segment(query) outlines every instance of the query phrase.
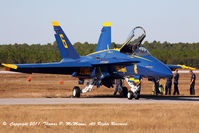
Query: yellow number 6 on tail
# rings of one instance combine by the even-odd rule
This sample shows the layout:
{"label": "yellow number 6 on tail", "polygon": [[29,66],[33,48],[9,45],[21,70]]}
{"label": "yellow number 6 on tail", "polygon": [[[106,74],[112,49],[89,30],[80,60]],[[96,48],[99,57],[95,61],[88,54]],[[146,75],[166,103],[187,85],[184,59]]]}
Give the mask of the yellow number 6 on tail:
{"label": "yellow number 6 on tail", "polygon": [[65,48],[68,48],[66,41],[65,42],[63,34],[59,34],[60,37]]}

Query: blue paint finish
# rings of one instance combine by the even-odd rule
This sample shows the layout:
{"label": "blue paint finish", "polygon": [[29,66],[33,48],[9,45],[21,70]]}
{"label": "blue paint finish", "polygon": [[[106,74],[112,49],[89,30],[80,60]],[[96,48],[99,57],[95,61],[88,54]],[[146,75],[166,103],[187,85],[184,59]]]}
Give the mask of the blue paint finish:
{"label": "blue paint finish", "polygon": [[54,29],[56,33],[55,35],[55,39],[56,39],[59,50],[62,58],[67,58],[78,59],[79,57],[79,56],[76,51],[73,47],[71,43],[65,34],[61,27],[62,26],[54,26]]}
{"label": "blue paint finish", "polygon": [[[148,77],[161,78],[168,77],[172,75],[170,68],[163,63],[152,56],[151,55],[141,56],[130,56],[126,54],[120,53],[119,51],[113,50],[108,50],[106,51],[94,54],[93,54],[87,56],[96,57],[100,57],[103,59],[109,59],[114,60],[114,58],[117,60],[126,60],[130,62],[131,61],[139,61],[139,63],[137,63],[137,66],[138,74],[143,76],[147,78]],[[115,73],[126,76],[134,75],[136,74],[134,71],[134,64],[130,65],[129,65],[126,67],[127,71],[125,74],[121,72],[115,72]],[[122,65],[122,64],[123,63],[119,64]],[[132,57],[134,58],[131,58]]]}
{"label": "blue paint finish", "polygon": [[[60,62],[56,63],[32,64],[16,64],[17,69],[11,69],[11,71],[19,71],[29,73],[35,72],[37,73],[70,74],[74,76],[81,77],[82,79],[87,78],[96,78],[97,76],[97,68],[100,68],[101,73],[101,77],[98,77],[100,79],[111,77],[112,79],[117,78],[122,78],[127,77],[133,75],[139,75],[146,78],[162,78],[171,77],[172,73],[169,67],[166,65],[149,54],[145,55],[133,55],[122,53],[118,50],[114,49],[108,49],[111,48],[111,27],[103,27],[97,47],[96,52],[86,56],[79,56],[60,26],[53,26],[56,33],[55,36],[58,46],[61,55],[63,59]],[[81,73],[87,71],[88,75],[82,75]],[[116,67],[122,68],[120,70],[116,69]],[[137,66],[135,69],[135,63]],[[108,45],[109,48],[107,48],[107,43]],[[174,67],[176,66],[169,66]]]}
{"label": "blue paint finish", "polygon": [[101,33],[98,43],[96,50],[97,51],[106,50],[107,49],[111,49],[111,27],[103,27],[101,31]]}
{"label": "blue paint finish", "polygon": [[[89,67],[93,68],[96,66],[111,66],[111,70],[110,71],[112,74],[112,76],[120,76],[124,77],[127,76],[136,75],[135,71],[134,70],[134,64],[137,64],[137,68],[138,74],[142,76],[143,77],[163,78],[168,77],[172,75],[172,73],[168,66],[167,66],[152,56],[151,55],[143,56],[139,56],[133,57],[126,54],[120,53],[119,51],[113,50],[109,50],[111,51],[106,51],[86,56],[82,56],[78,59],[72,59],[66,58],[62,59],[62,61],[58,63],[54,63],[34,64],[17,64],[18,68],[40,68],[55,67],[59,68],[64,67]],[[119,72],[115,70],[115,66],[123,66],[128,70],[124,73],[125,72]]]}

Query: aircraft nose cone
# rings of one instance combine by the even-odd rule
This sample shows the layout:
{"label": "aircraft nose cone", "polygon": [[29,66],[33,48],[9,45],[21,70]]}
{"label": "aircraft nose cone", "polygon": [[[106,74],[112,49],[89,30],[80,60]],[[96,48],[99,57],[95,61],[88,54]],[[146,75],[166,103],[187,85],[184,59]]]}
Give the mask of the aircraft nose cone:
{"label": "aircraft nose cone", "polygon": [[163,68],[160,72],[160,74],[162,78],[167,77],[171,77],[172,75],[172,71],[168,68]]}
{"label": "aircraft nose cone", "polygon": [[151,62],[149,63],[144,64],[147,66],[143,67],[139,67],[140,69],[138,70],[141,74],[142,75],[146,76],[144,77],[160,78],[165,78],[170,77],[172,76],[172,72],[170,68],[166,65],[157,59],[151,56],[147,58],[151,60]]}
{"label": "aircraft nose cone", "polygon": [[172,70],[171,72],[170,67],[169,69],[166,65],[162,64],[160,65],[158,65],[160,66],[153,71],[157,71],[155,72],[158,73],[159,77],[162,78],[171,77],[172,75]]}
{"label": "aircraft nose cone", "polygon": [[160,61],[155,58],[153,58],[154,64],[153,63],[154,68],[153,66],[153,71],[157,77],[157,74],[159,78],[164,78],[171,77],[172,76],[172,72],[170,68],[166,65]]}

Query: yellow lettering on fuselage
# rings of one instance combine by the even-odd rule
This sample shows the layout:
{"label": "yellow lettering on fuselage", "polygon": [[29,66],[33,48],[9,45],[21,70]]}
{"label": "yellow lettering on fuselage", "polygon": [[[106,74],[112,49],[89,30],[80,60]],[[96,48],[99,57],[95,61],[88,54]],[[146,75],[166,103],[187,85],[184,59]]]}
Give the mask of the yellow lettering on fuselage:
{"label": "yellow lettering on fuselage", "polygon": [[59,34],[60,37],[65,48],[68,48],[66,41],[65,42],[63,34]]}

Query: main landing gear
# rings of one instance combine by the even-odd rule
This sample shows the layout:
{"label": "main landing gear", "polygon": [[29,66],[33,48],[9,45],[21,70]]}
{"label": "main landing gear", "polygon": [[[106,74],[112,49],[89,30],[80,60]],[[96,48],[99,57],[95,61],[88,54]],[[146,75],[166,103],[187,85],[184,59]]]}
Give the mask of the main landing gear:
{"label": "main landing gear", "polygon": [[85,93],[91,91],[93,87],[95,82],[94,79],[89,79],[91,80],[88,80],[87,84],[84,89],[80,90],[81,89],[77,86],[76,85],[73,89],[73,97],[79,98],[81,94],[81,93]]}

